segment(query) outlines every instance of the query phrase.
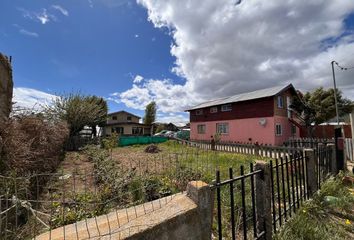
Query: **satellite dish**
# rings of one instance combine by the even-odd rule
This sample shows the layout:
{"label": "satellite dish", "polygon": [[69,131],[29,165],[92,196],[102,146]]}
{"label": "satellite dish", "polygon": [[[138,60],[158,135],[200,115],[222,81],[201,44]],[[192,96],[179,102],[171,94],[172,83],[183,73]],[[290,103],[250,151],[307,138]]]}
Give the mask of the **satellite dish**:
{"label": "satellite dish", "polygon": [[262,126],[265,126],[267,122],[268,121],[264,118],[260,118],[259,120],[259,124]]}

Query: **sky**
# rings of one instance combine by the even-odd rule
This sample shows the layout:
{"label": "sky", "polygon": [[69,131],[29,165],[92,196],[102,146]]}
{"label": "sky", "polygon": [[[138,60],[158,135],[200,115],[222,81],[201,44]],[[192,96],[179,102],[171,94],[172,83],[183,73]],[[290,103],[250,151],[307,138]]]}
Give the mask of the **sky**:
{"label": "sky", "polygon": [[[157,120],[165,122],[188,122],[188,115],[184,110],[203,101],[274,86],[292,84],[304,93],[321,86],[327,88],[333,86],[330,62],[335,59],[341,67],[354,67],[354,0],[324,0],[247,0],[199,0],[67,0],[56,1],[42,0],[0,0],[0,52],[12,57],[14,85],[14,100],[18,106],[33,108],[49,102],[53,96],[74,92],[97,95],[107,99],[110,112],[124,110],[143,116],[145,107],[151,101],[156,101],[158,107]],[[342,70],[335,66],[337,86],[347,98],[354,100],[354,69]]]}

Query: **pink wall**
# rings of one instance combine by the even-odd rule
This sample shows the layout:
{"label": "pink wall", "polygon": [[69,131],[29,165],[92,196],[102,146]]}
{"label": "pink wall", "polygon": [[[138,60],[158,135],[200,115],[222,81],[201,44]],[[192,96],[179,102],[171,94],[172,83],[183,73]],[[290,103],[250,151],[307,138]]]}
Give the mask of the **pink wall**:
{"label": "pink wall", "polygon": [[[261,126],[259,123],[259,118],[253,118],[233,120],[223,121],[197,122],[191,122],[191,140],[210,140],[212,135],[216,134],[216,124],[229,122],[229,134],[221,135],[221,141],[232,141],[249,142],[249,138],[252,138],[252,142],[257,142],[260,144],[275,144],[274,131],[274,117],[267,117],[265,126]],[[206,130],[205,134],[197,134],[197,125],[204,124],[206,125]]]}
{"label": "pink wall", "polygon": [[[274,130],[276,124],[281,124],[282,126],[282,135],[280,136],[275,136],[275,145],[281,145],[291,137],[296,137],[300,137],[300,132],[298,128],[296,128],[296,134],[293,136],[292,136],[291,129],[292,124],[288,119],[287,117],[275,116],[274,117]],[[275,133],[275,130],[274,131]]]}
{"label": "pink wall", "polygon": [[[264,144],[281,145],[287,140],[291,137],[291,125],[292,125],[286,117],[274,116],[276,117],[269,117],[265,118],[267,123],[263,126],[259,124],[259,118],[253,118],[233,120],[221,121],[199,122],[191,122],[191,140],[210,140],[212,135],[216,134],[216,123],[229,123],[229,134],[221,134],[221,141],[230,141],[249,142],[249,138],[251,138],[253,143],[257,142],[260,144]],[[282,124],[282,136],[275,136],[275,127],[276,123]],[[206,129],[205,134],[197,134],[197,126],[200,124],[206,124]],[[299,129],[297,129],[295,137],[299,137]]]}

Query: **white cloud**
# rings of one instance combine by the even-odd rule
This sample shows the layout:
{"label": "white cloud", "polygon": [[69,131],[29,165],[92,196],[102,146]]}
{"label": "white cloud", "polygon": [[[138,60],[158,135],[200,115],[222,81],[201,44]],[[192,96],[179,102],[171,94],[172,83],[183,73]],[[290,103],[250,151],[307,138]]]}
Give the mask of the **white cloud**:
{"label": "white cloud", "polygon": [[145,79],[143,83],[139,85],[133,84],[132,88],[128,90],[121,93],[112,93],[109,99],[118,103],[124,103],[128,107],[141,110],[144,110],[146,105],[152,101],[155,101],[160,112],[167,113],[179,112],[183,111],[192,104],[196,104],[198,101],[195,96],[186,91],[186,87],[182,85],[173,84],[172,80],[168,79],[161,80],[149,79]]}
{"label": "white cloud", "polygon": [[137,38],[140,36],[137,34],[135,34],[134,37]]}
{"label": "white cloud", "polygon": [[22,16],[25,18],[42,23],[42,24],[46,24],[51,21],[57,21],[57,17],[53,14],[49,13],[48,12],[46,8],[43,8],[39,11],[30,11],[26,9],[22,8],[18,8],[18,10],[22,12]]}
{"label": "white cloud", "polygon": [[39,34],[35,32],[29,31],[23,28],[19,25],[17,24],[13,24],[13,26],[17,28],[20,34],[21,34],[32,37],[37,37],[35,38],[39,37]]}
{"label": "white cloud", "polygon": [[156,122],[167,123],[173,123],[177,126],[183,126],[190,121],[189,120],[188,114],[184,113],[178,114],[169,113],[171,114],[162,114],[157,116]]}
{"label": "white cloud", "polygon": [[47,9],[43,8],[41,12],[37,13],[35,13],[35,17],[43,24],[45,24],[49,22],[50,21],[57,21],[57,18],[52,14],[47,13]]}
{"label": "white cloud", "polygon": [[[151,79],[146,81],[140,87],[135,84],[131,88],[120,94],[120,101],[133,108],[142,109],[142,105],[152,100],[158,101],[159,110],[165,112],[177,112],[197,102],[281,84],[293,83],[296,87],[303,91],[310,90],[320,86],[333,87],[330,63],[333,59],[345,65],[354,65],[353,55],[354,51],[354,32],[344,28],[344,19],[354,11],[354,1],[343,0],[331,1],[322,0],[310,1],[276,0],[261,0],[243,1],[239,4],[230,0],[205,0],[201,5],[199,1],[179,0],[138,0],[136,1],[148,10],[148,18],[156,28],[168,28],[174,41],[169,52],[176,58],[173,72],[186,80],[183,84],[175,84],[172,80],[160,79]],[[353,82],[354,71],[341,71],[336,68],[337,86],[344,92],[345,96],[354,99]]]}
{"label": "white cloud", "polygon": [[140,75],[136,75],[134,79],[133,78],[133,83],[140,83],[144,78]]}
{"label": "white cloud", "polygon": [[63,15],[68,16],[69,16],[69,14],[68,10],[67,10],[63,7],[59,5],[52,5],[52,9],[53,8],[57,10],[63,14]]}
{"label": "white cloud", "polygon": [[52,100],[56,98],[57,96],[31,88],[15,87],[13,90],[13,102],[15,102],[14,108],[22,108],[38,110],[41,109],[44,105],[49,104]]}
{"label": "white cloud", "polygon": [[21,34],[33,37],[39,37],[38,33],[29,31],[24,29],[20,29],[19,31]]}

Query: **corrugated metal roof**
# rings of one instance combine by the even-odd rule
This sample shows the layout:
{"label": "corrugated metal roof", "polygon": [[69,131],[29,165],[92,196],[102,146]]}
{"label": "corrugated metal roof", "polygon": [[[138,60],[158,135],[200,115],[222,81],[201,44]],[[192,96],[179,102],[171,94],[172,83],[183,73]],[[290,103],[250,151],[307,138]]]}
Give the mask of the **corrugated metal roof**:
{"label": "corrugated metal roof", "polygon": [[283,91],[289,88],[293,88],[293,84],[290,84],[286,86],[277,86],[269,88],[254,91],[245,93],[243,93],[228,97],[218,99],[205,102],[188,109],[187,111],[214,106],[219,105],[230,103],[238,102],[256,99],[274,96]]}

